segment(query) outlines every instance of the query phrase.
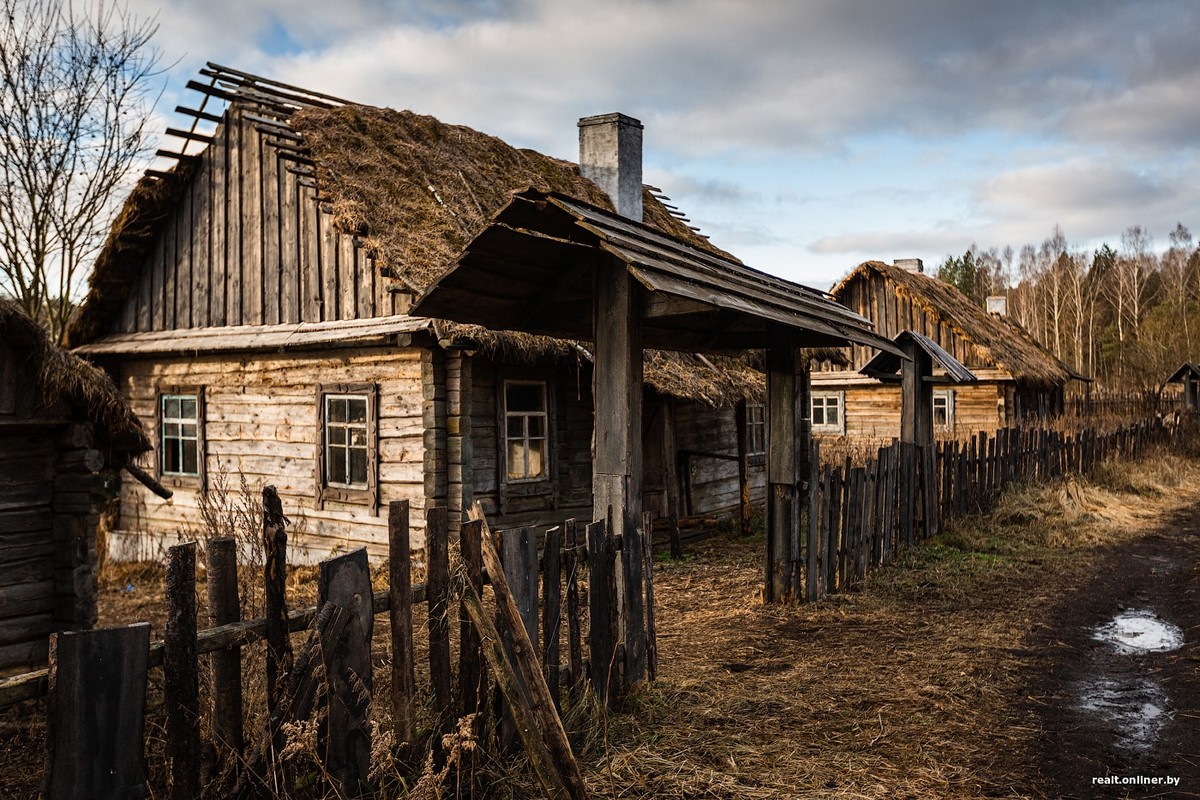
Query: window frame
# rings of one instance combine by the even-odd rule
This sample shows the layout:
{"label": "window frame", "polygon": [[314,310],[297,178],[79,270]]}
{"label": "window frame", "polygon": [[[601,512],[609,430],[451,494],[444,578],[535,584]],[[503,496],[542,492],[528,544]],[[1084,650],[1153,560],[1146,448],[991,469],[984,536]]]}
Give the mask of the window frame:
{"label": "window frame", "polygon": [[[933,430],[937,431],[953,431],[955,427],[955,391],[952,389],[934,389],[932,394],[931,405]],[[946,422],[938,424],[937,419],[937,406],[939,398],[945,398],[946,402]]]}
{"label": "window frame", "polygon": [[[317,425],[315,469],[316,499],[318,508],[324,509],[327,502],[334,502],[366,506],[375,514],[379,506],[378,455],[378,386],[374,383],[352,383],[348,384],[326,384],[318,386],[316,407]],[[364,398],[366,402],[366,438],[367,458],[365,487],[329,483],[327,476],[328,452],[327,400],[336,397]]]}
{"label": "window frame", "polygon": [[[161,484],[175,488],[194,488],[204,491],[207,486],[207,445],[205,433],[206,421],[206,408],[204,387],[196,385],[158,385],[155,394],[155,418],[156,422],[155,441],[155,476]],[[172,397],[194,397],[196,402],[196,431],[197,473],[166,472],[165,459],[164,435],[165,431],[164,412],[164,401]]]}
{"label": "window frame", "polygon": [[[819,390],[810,392],[809,407],[809,417],[813,433],[835,433],[839,435],[845,435],[846,416],[845,411],[845,391],[827,391]],[[838,410],[838,422],[832,424],[827,422],[817,423],[814,412],[817,401],[821,399],[823,411],[830,407],[827,401],[831,399],[835,399]]]}
{"label": "window frame", "polygon": [[[524,511],[551,510],[557,507],[558,502],[555,478],[557,463],[556,421],[554,383],[543,377],[513,377],[498,379],[497,384],[497,476],[502,513]],[[542,476],[510,479],[508,467],[508,387],[514,385],[536,385],[541,387],[544,404],[545,438],[544,472]]]}
{"label": "window frame", "polygon": [[764,463],[767,449],[767,416],[765,403],[746,402],[744,406],[744,422],[746,433],[746,456],[751,464]]}

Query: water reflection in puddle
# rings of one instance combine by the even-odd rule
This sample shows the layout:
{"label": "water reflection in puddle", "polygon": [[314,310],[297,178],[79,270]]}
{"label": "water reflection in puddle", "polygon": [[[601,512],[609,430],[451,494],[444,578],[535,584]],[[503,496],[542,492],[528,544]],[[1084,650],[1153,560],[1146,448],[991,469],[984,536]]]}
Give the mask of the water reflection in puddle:
{"label": "water reflection in puddle", "polygon": [[1093,638],[1113,644],[1119,654],[1135,654],[1153,652],[1162,652],[1177,649],[1183,644],[1183,633],[1178,626],[1160,619],[1150,611],[1139,609],[1128,609],[1115,616],[1110,622],[1097,626],[1093,631]]}
{"label": "water reflection in puddle", "polygon": [[1153,680],[1146,678],[1135,678],[1124,680],[1101,678],[1084,684],[1080,688],[1081,708],[1098,715],[1111,724],[1115,732],[1116,744],[1127,749],[1146,750],[1152,746],[1168,721],[1168,702],[1164,692]]}

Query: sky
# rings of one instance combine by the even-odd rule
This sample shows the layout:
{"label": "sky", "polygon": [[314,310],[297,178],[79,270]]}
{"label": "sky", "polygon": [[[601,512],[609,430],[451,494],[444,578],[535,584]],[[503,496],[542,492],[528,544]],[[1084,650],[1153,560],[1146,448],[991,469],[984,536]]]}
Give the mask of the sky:
{"label": "sky", "polygon": [[434,115],[561,158],[577,160],[577,118],[619,110],[645,123],[645,181],[660,188],[717,244],[754,267],[824,290],[864,259],[923,258],[927,271],[973,244],[983,248],[1038,244],[1060,225],[1072,247],[1089,252],[1136,224],[1148,230],[1160,251],[1178,222],[1200,234],[1200,3],[1189,0],[1054,0],[458,0],[127,0],[132,15],[157,19],[164,88],[157,107],[164,130],[176,105],[196,103],[184,86],[208,60],[354,101]]}

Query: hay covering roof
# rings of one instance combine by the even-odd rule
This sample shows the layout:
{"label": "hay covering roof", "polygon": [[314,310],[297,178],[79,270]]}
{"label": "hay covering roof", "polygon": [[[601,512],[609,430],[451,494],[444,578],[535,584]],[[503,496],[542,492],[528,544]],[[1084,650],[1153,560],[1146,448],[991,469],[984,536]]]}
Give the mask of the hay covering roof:
{"label": "hay covering roof", "polygon": [[1079,376],[1034,340],[1032,336],[1009,318],[989,313],[974,303],[955,287],[932,276],[876,261],[862,263],[830,291],[835,298],[840,298],[850,284],[872,271],[893,282],[917,304],[946,323],[959,335],[974,345],[982,360],[1008,372],[1018,381],[1038,386],[1057,386]]}
{"label": "hay covering roof", "polygon": [[47,406],[65,405],[78,414],[92,422],[101,438],[113,443],[120,442],[120,447],[128,452],[144,452],[151,447],[140,422],[107,374],[80,358],[64,351],[50,341],[44,329],[26,314],[16,302],[0,297],[0,340],[17,352],[25,353],[34,369],[39,389]]}

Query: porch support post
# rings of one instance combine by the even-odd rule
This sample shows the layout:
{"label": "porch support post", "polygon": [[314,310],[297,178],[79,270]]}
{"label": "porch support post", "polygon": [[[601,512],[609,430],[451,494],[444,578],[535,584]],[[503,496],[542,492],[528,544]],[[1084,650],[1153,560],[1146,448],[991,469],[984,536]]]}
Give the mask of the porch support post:
{"label": "porch support post", "polygon": [[766,354],[767,384],[767,480],[768,484],[764,602],[795,602],[798,598],[798,565],[802,495],[800,488],[803,466],[807,460],[807,441],[804,410],[806,375],[795,333],[788,328],[773,328]]}
{"label": "porch support post", "polygon": [[901,441],[921,445],[933,445],[932,359],[913,338],[907,336],[903,346],[908,359],[901,362]]}
{"label": "porch support post", "polygon": [[626,681],[631,684],[645,678],[645,649],[635,644],[644,640],[644,617],[641,599],[642,553],[640,536],[635,535],[641,521],[643,358],[638,290],[626,269],[613,263],[602,263],[597,267],[594,299],[595,364],[593,382],[595,410],[593,485],[594,515],[603,519],[611,508],[612,534],[622,537],[622,568],[618,570],[618,596],[622,602],[620,636],[626,644]]}

